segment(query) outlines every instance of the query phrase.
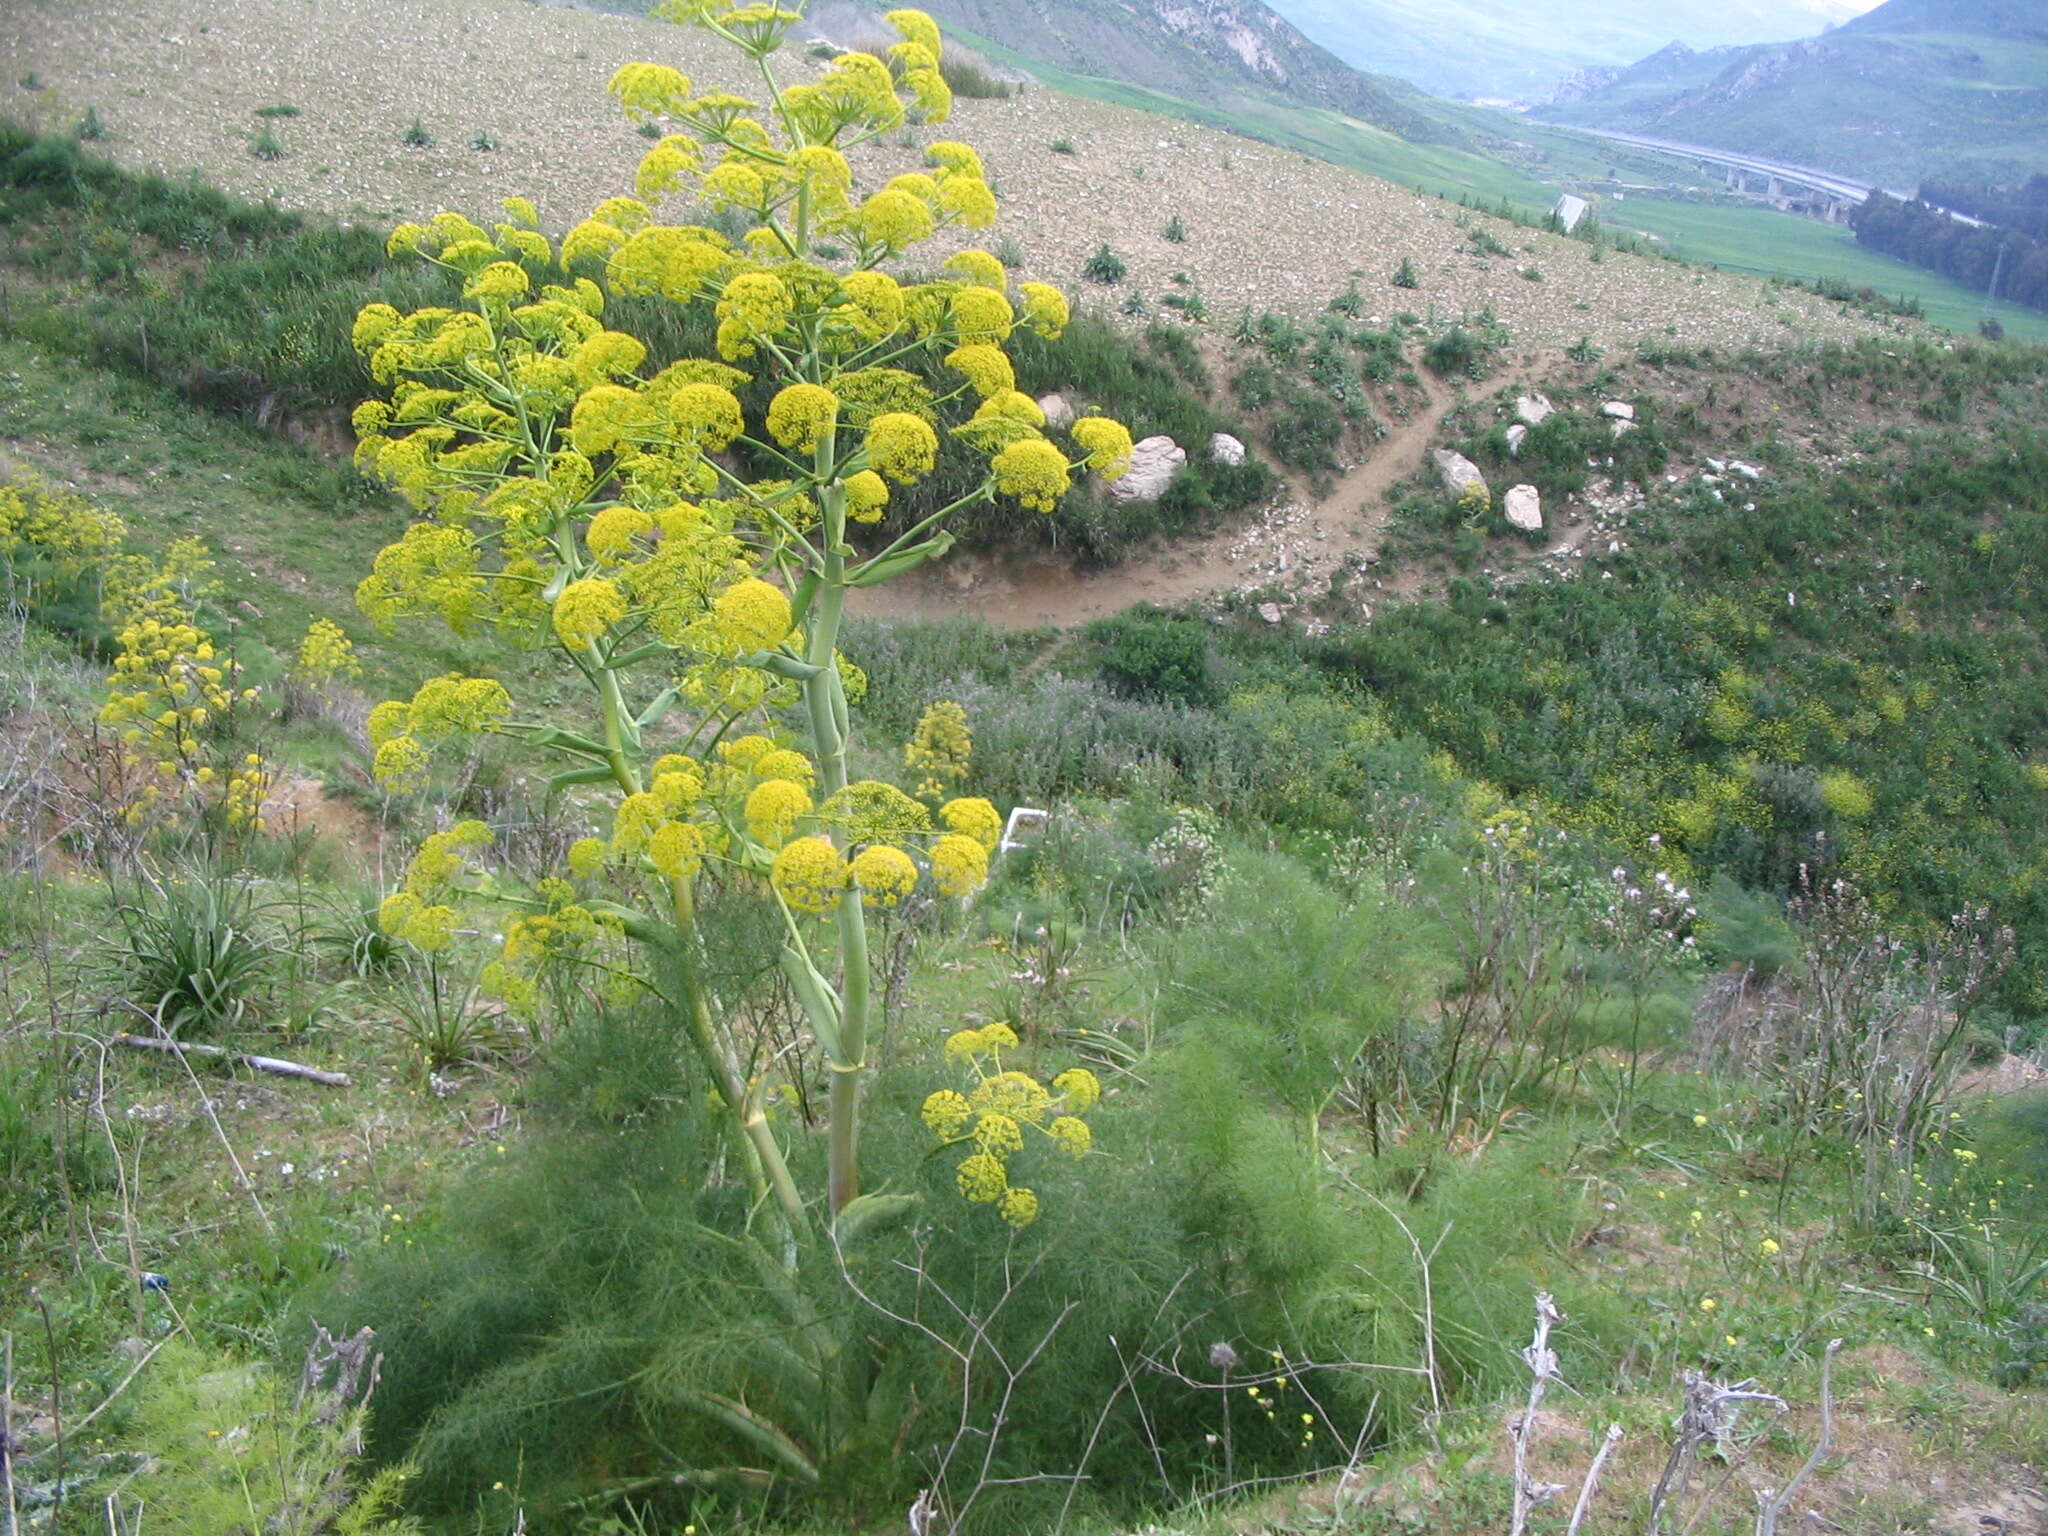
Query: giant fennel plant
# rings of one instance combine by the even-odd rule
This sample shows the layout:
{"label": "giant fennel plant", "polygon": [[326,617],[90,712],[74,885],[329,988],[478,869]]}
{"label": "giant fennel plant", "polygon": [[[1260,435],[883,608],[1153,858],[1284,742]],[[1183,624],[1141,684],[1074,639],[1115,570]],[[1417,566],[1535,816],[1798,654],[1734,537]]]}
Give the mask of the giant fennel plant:
{"label": "giant fennel plant", "polygon": [[[509,736],[558,760],[550,789],[602,796],[611,830],[571,846],[562,874],[513,891],[474,865],[490,833],[472,821],[426,838],[380,917],[386,929],[429,951],[454,940],[459,891],[519,907],[484,981],[514,1008],[534,1006],[550,966],[594,958],[673,1006],[738,1132],[754,1189],[802,1230],[806,1204],[765,1111],[769,1094],[707,981],[698,902],[707,878],[755,889],[779,911],[785,969],[828,1074],[829,1209],[837,1216],[857,1197],[860,1096],[871,1034],[868,911],[896,905],[924,882],[945,898],[967,896],[984,881],[1002,820],[986,799],[944,796],[957,776],[965,720],[928,718],[909,756],[922,798],[883,781],[848,779],[849,712],[866,680],[837,647],[848,592],[897,577],[948,549],[950,517],[996,495],[1049,511],[1087,469],[1112,480],[1129,466],[1130,433],[1108,417],[1085,415],[1057,442],[1033,399],[1018,391],[1005,344],[1020,326],[1055,338],[1069,317],[1057,288],[1009,279],[994,255],[959,249],[926,281],[902,281],[885,269],[943,232],[988,228],[997,208],[976,151],[959,141],[929,143],[926,166],[861,194],[846,152],[915,119],[935,125],[949,114],[937,26],[919,11],[894,11],[891,57],[846,52],[800,83],[778,79],[776,54],[800,10],[668,0],[660,14],[707,30],[753,61],[762,99],[702,91],[664,64],[630,63],[610,83],[626,114],[665,131],[638,166],[634,196],[609,197],[555,245],[518,197],[489,230],[453,212],[395,230],[389,244],[460,274],[462,307],[362,310],[353,337],[382,393],[356,410],[360,463],[399,491],[423,516],[379,554],[356,599],[377,624],[435,616],[457,632],[550,648],[589,707],[581,719],[523,710],[497,678],[448,675],[371,713],[376,775],[398,791],[423,783],[444,744],[479,732]],[[650,370],[644,343],[604,324],[608,296],[625,294],[712,309],[717,353]],[[971,491],[929,515],[891,528],[892,494],[933,472],[945,432],[987,460]],[[998,1191],[987,1159],[962,1175],[962,1191],[1022,1224],[1037,1204]],[[744,239],[661,218],[661,208],[698,204],[745,220]],[[1031,1101],[1086,1110],[1092,1085],[1070,1082]],[[751,420],[738,391],[751,385],[769,404]]]}

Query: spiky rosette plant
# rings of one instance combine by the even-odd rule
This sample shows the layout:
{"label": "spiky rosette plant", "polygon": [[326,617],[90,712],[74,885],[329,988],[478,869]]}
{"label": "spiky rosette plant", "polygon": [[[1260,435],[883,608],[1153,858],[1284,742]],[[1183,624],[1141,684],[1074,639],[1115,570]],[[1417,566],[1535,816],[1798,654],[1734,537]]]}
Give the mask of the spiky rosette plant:
{"label": "spiky rosette plant", "polygon": [[[518,894],[464,874],[488,833],[471,823],[429,839],[383,914],[386,928],[428,949],[451,941],[458,892],[478,890],[523,907],[485,981],[516,1008],[534,1003],[543,967],[596,953],[672,1003],[742,1135],[754,1181],[800,1227],[806,1211],[728,1020],[706,986],[696,916],[701,880],[730,878],[776,904],[787,938],[782,959],[829,1075],[830,1208],[838,1213],[858,1194],[858,1113],[871,1016],[867,916],[925,884],[959,897],[982,883],[1001,823],[988,801],[962,796],[931,807],[885,781],[848,782],[849,711],[865,681],[837,647],[847,592],[898,576],[947,550],[952,515],[997,495],[1050,511],[1084,467],[1112,479],[1129,466],[1130,434],[1112,419],[1084,416],[1060,443],[1016,380],[1004,346],[1020,325],[1054,338],[1069,318],[1058,289],[1029,281],[1011,292],[1002,262],[980,249],[952,254],[935,280],[901,283],[884,268],[943,231],[989,227],[996,204],[973,148],[933,142],[925,170],[860,194],[845,151],[905,123],[946,118],[938,29],[922,12],[895,11],[891,59],[847,53],[801,84],[778,81],[774,55],[801,11],[668,0],[661,13],[719,36],[759,67],[763,100],[700,92],[668,66],[632,63],[610,85],[628,116],[667,130],[640,163],[634,196],[609,197],[555,245],[520,198],[489,231],[452,212],[395,230],[390,244],[461,274],[462,308],[364,309],[353,336],[383,394],[358,408],[359,459],[424,515],[378,557],[357,602],[381,626],[420,616],[556,655],[591,706],[583,719],[527,712],[491,677],[442,677],[372,712],[376,774],[397,790],[422,782],[441,743],[479,731],[511,736],[560,760],[553,789],[587,786],[609,801],[611,833],[575,844],[562,874]],[[711,309],[718,352],[649,371],[643,342],[603,323],[611,293]],[[897,531],[887,528],[892,493],[933,472],[944,432],[984,456],[987,471],[967,495]],[[660,218],[662,204],[700,202],[751,221],[743,240]],[[849,541],[854,523],[885,525],[869,554]],[[737,391],[752,382],[771,400],[750,420]],[[940,358],[939,388],[903,364]],[[802,734],[777,728],[795,710]]]}

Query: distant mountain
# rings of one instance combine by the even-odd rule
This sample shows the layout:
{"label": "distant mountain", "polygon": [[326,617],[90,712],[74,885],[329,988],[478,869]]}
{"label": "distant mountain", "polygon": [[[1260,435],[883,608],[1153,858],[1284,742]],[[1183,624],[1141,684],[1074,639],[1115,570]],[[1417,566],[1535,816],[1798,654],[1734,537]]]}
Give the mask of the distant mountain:
{"label": "distant mountain", "polygon": [[2048,168],[2048,6],[2041,0],[1891,0],[1820,37],[1787,44],[1695,51],[1674,44],[1623,70],[1580,76],[1538,113],[1552,121],[1642,133],[1855,173],[1893,186],[1910,187],[1927,178],[2016,184]]}
{"label": "distant mountain", "polygon": [[958,27],[1024,56],[1067,71],[1128,82],[1189,100],[1227,107],[1233,97],[1253,96],[1290,105],[1329,108],[1419,142],[1450,142],[1459,135],[1416,104],[1414,90],[1401,82],[1372,78],[1317,44],[1259,0],[926,0],[923,7],[944,27]]}
{"label": "distant mountain", "polygon": [[1871,0],[1577,0],[1565,16],[1549,0],[1272,0],[1273,8],[1316,41],[1361,70],[1404,77],[1436,93],[1466,99],[1543,100],[1566,77],[1580,68],[1627,65],[1674,38],[1696,49],[1806,37],[1857,15]]}

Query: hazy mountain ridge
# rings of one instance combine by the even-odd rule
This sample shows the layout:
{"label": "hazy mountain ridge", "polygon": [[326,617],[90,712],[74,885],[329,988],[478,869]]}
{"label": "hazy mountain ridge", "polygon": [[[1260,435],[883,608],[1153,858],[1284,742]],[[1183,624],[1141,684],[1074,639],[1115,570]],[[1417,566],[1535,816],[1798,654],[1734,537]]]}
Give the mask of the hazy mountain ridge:
{"label": "hazy mountain ridge", "polygon": [[2016,182],[2048,167],[2048,14],[2013,0],[1892,0],[1823,36],[1782,44],[1697,52],[1671,45],[1620,71],[1582,72],[1556,94],[1541,114],[1557,122],[1646,133],[1859,173],[1897,186],[1932,176],[1960,175],[1993,182]]}
{"label": "hazy mountain ridge", "polygon": [[1317,43],[1259,0],[1168,0],[1156,5],[1133,0],[934,0],[926,7],[943,27],[960,28],[1024,56],[1070,72],[1112,78],[1190,100],[1253,95],[1335,110],[1405,137],[1427,142],[1452,142],[1458,133],[1406,100],[1413,93],[1403,82],[1373,79]]}
{"label": "hazy mountain ridge", "polygon": [[1581,6],[1566,24],[1537,14],[1525,0],[1275,0],[1274,8],[1318,42],[1360,69],[1400,76],[1435,92],[1470,99],[1541,100],[1576,72],[1626,67],[1673,39],[1699,50],[1808,36],[1854,15],[1858,0],[1600,0]]}

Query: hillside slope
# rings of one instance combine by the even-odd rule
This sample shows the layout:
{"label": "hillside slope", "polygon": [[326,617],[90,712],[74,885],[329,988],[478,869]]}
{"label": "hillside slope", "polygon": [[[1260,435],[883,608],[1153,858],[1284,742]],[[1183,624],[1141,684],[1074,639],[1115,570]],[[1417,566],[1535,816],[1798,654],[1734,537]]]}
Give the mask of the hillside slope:
{"label": "hillside slope", "polygon": [[[197,168],[231,191],[380,226],[447,206],[487,215],[506,194],[533,196],[548,227],[560,229],[627,185],[646,144],[617,113],[603,86],[617,65],[641,57],[672,63],[711,88],[748,88],[689,32],[665,24],[495,0],[321,0],[243,0],[229,12],[202,0],[85,0],[27,12],[33,25],[0,34],[0,112],[66,127],[92,105],[108,131],[92,148],[126,165],[179,173]],[[1813,296],[1740,277],[1615,252],[1511,225],[1277,148],[1113,105],[1033,89],[1005,100],[959,100],[953,121],[928,135],[963,138],[980,146],[1004,210],[990,240],[1013,243],[1021,274],[1059,282],[1118,311],[1138,293],[1155,314],[1168,296],[1200,295],[1212,320],[1228,326],[1244,309],[1313,316],[1356,281],[1365,317],[1411,312],[1440,326],[1490,308],[1520,347],[1565,347],[1585,335],[1604,348],[1645,341],[1722,346],[1870,335],[1877,323]],[[865,186],[923,162],[915,135],[893,135],[857,151],[856,174]],[[276,120],[283,158],[260,160],[249,152],[260,106],[293,105],[299,115]],[[1080,279],[1084,262],[1106,242],[1127,265],[1122,283],[1097,288]],[[1419,287],[1397,289],[1390,280],[1405,257],[1417,267]],[[416,116],[433,143],[416,148],[401,141]],[[1482,252],[1474,229],[1490,230],[1507,252]],[[168,87],[134,95],[133,81],[159,78]],[[449,58],[423,82],[419,60]],[[1186,239],[1164,237],[1176,217]]]}
{"label": "hillside slope", "polygon": [[1891,185],[1911,186],[1931,176],[2014,183],[2048,168],[2048,14],[2018,0],[1891,0],[1823,37],[1788,44],[1696,51],[1674,44],[1629,68],[1589,79],[1582,94],[1552,103],[1542,114],[1558,122],[1646,133],[1858,173]]}

